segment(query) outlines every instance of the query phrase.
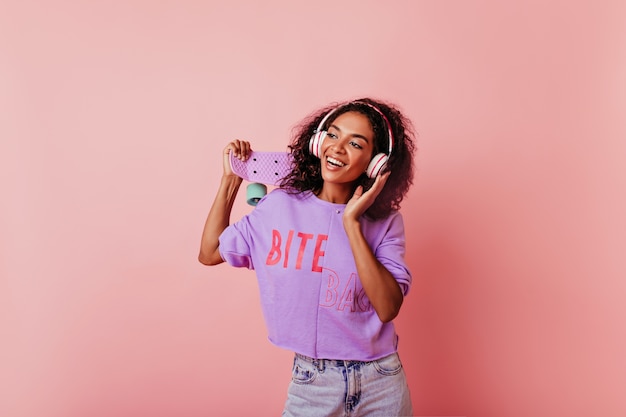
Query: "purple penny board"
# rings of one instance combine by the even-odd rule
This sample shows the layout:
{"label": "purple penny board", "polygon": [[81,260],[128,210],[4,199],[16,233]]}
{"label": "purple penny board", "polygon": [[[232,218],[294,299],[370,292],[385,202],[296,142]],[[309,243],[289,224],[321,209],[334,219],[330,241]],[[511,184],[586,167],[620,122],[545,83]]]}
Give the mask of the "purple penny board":
{"label": "purple penny board", "polygon": [[291,169],[291,157],[289,153],[285,152],[266,152],[252,151],[249,156],[248,160],[242,161],[233,156],[232,151],[230,154],[230,164],[233,172],[242,178],[250,182],[272,185],[278,185],[282,179],[288,174]]}

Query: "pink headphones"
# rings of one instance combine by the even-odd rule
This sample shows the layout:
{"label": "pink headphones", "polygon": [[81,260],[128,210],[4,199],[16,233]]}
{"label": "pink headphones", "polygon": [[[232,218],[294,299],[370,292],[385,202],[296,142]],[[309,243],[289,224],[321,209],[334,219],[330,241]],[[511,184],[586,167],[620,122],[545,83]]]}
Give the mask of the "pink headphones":
{"label": "pink headphones", "polygon": [[368,103],[360,101],[353,101],[338,106],[327,113],[319,124],[309,142],[309,152],[319,158],[321,157],[321,146],[327,134],[327,130],[322,130],[325,123],[333,113],[349,104],[360,104],[368,106],[377,112],[384,120],[388,130],[389,146],[388,154],[380,153],[374,156],[370,162],[365,172],[369,178],[374,178],[380,174],[385,167],[391,154],[394,140],[391,126],[387,118],[380,109]]}

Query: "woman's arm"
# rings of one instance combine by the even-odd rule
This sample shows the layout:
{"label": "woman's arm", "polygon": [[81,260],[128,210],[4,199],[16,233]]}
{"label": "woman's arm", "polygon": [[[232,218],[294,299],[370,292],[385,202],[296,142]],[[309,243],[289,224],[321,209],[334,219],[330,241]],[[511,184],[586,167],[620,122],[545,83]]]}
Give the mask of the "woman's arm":
{"label": "woman's arm", "polygon": [[223,154],[223,164],[224,170],[218,191],[206,220],[202,235],[198,259],[202,264],[209,265],[216,265],[223,262],[219,252],[219,237],[229,224],[230,220],[230,216],[237,193],[242,182],[242,178],[233,173],[230,167],[229,158],[230,151],[239,159],[246,160],[249,156],[250,150],[250,146],[249,142],[239,140],[235,140],[227,145],[224,149]]}
{"label": "woman's arm", "polygon": [[351,247],[360,279],[366,294],[381,321],[388,322],[394,319],[398,314],[403,301],[403,294],[399,285],[390,272],[378,261],[363,234],[359,220],[361,216],[371,205],[384,186],[389,174],[387,173],[377,177],[372,188],[363,194],[363,188],[359,186],[346,207],[343,217],[343,222]]}

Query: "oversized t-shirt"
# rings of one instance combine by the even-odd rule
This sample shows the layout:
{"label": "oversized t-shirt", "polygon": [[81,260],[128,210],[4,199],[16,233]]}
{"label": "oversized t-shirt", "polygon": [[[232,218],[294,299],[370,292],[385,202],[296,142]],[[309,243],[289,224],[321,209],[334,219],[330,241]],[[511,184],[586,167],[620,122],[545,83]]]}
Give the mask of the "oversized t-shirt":
{"label": "oversized t-shirt", "polygon": [[[345,204],[335,204],[320,199],[311,192],[293,194],[281,189],[275,189],[261,200],[252,212],[225,229],[219,239],[219,248],[222,258],[232,266],[254,269],[257,275],[263,312],[270,341],[277,346],[314,358],[370,361],[394,353],[397,349],[397,336],[392,322],[384,323],[380,321],[360,282],[352,252],[342,221]],[[396,279],[405,296],[411,284],[411,276],[404,259],[405,243],[403,220],[400,212],[394,212],[385,219],[373,220],[363,217],[361,223],[363,234],[377,258]]]}

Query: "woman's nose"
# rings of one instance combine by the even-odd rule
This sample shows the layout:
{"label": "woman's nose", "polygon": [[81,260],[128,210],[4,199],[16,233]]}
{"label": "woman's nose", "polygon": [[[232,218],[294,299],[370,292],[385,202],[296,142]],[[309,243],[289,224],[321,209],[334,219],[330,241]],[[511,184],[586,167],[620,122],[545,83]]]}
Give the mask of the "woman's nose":
{"label": "woman's nose", "polygon": [[345,152],[345,147],[347,143],[346,141],[341,139],[338,139],[334,141],[330,144],[331,151],[332,150],[338,153],[342,153]]}

